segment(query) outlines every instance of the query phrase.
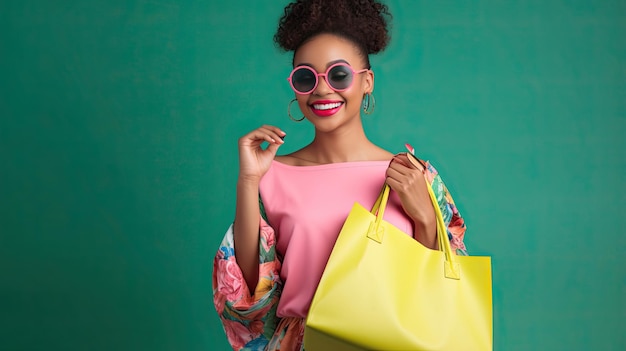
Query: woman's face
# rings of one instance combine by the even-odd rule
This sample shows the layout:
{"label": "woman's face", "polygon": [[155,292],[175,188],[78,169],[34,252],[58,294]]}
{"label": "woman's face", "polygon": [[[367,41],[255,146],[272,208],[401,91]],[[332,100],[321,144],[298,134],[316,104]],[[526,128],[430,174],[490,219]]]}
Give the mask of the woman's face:
{"label": "woman's face", "polygon": [[[308,94],[296,94],[299,106],[305,117],[312,123],[318,132],[332,132],[343,127],[348,127],[361,122],[360,117],[361,105],[364,94],[373,91],[373,72],[369,70],[361,73],[354,73],[352,85],[347,89],[339,92],[332,89],[329,85],[326,77],[318,76],[318,83],[316,88]],[[325,73],[330,66],[336,63],[346,63],[351,66],[353,70],[357,72],[366,68],[365,63],[356,46],[350,41],[331,34],[321,34],[314,37],[298,48],[294,57],[294,67],[303,66],[309,66],[318,73]]]}

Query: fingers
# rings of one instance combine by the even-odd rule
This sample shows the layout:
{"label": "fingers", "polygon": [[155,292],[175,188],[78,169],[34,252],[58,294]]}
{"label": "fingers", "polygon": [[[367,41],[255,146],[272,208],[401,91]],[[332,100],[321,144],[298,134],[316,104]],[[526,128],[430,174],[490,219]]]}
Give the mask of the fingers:
{"label": "fingers", "polygon": [[279,148],[279,147],[285,142],[280,139],[279,140],[280,143],[276,142],[277,143],[270,143],[266,150],[270,152],[271,152],[271,154],[275,156],[276,155]]}
{"label": "fingers", "polygon": [[386,174],[387,178],[390,178],[399,181],[406,176],[406,172],[403,171],[407,168],[405,166],[404,169],[397,169],[404,166],[394,165],[390,165],[387,170]]}
{"label": "fingers", "polygon": [[239,143],[242,146],[248,145],[252,145],[259,146],[263,141],[267,142],[271,145],[282,145],[284,142],[284,138],[286,135],[286,133],[277,127],[266,125],[254,130],[240,138]]}
{"label": "fingers", "polygon": [[397,156],[392,159],[388,168],[397,172],[403,175],[407,175],[412,173],[416,171],[416,169],[406,158],[403,160]]}
{"label": "fingers", "polygon": [[261,127],[260,126],[259,130],[265,132],[270,138],[270,140],[265,140],[272,143],[277,143],[281,144],[284,143],[283,137],[284,138],[286,134],[286,133],[277,127],[268,125],[265,125]]}
{"label": "fingers", "polygon": [[390,164],[400,164],[404,166],[405,167],[410,168],[411,166],[410,162],[407,162],[408,160],[402,158],[400,154],[393,156],[392,160]]}
{"label": "fingers", "polygon": [[418,170],[423,173],[425,169],[424,167],[418,159],[414,156],[407,153],[402,153],[394,156],[393,161],[399,162],[400,163],[409,168],[417,169]]}
{"label": "fingers", "polygon": [[409,166],[401,159],[394,158],[394,159],[389,166],[386,173],[388,183],[395,191],[400,192],[408,191],[410,189],[421,184],[425,181],[421,171],[411,166]]}
{"label": "fingers", "polygon": [[423,176],[419,172],[413,171],[409,173],[403,173],[399,172],[395,169],[389,168],[387,172],[387,176],[386,180],[389,185],[397,192],[403,192],[414,191],[418,186],[424,182]]}
{"label": "fingers", "polygon": [[398,193],[400,193],[401,185],[402,187],[402,182],[394,178],[388,176],[386,179],[386,183],[390,186],[391,189]]}
{"label": "fingers", "polygon": [[408,153],[404,153],[404,154],[407,158],[409,162],[411,162],[414,167],[424,173],[426,169],[426,167],[422,161],[412,154]]}

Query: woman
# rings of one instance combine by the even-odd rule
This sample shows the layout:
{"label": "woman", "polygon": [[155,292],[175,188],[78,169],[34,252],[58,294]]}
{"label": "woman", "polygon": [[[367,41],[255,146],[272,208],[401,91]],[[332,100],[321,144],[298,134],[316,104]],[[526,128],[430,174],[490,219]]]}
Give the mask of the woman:
{"label": "woman", "polygon": [[[364,133],[360,112],[370,113],[373,106],[374,73],[370,67],[368,55],[380,52],[388,43],[387,19],[390,15],[386,6],[375,1],[341,0],[304,0],[288,4],[274,39],[284,50],[294,50],[293,70],[289,78],[295,99],[303,115],[315,130],[314,141],[289,155],[276,156],[286,135],[279,127],[265,125],[239,139],[239,172],[235,220],[223,241],[214,263],[214,301],[229,340],[234,349],[267,350],[301,350],[305,318],[313,295],[340,229],[354,203],[358,202],[367,207],[373,204],[385,181],[393,189],[384,218],[430,249],[437,249],[435,214],[427,191],[424,173],[439,197],[453,247],[459,252],[464,252],[463,238],[465,225],[445,187],[433,167],[405,153],[396,155],[373,144]],[[290,108],[289,118],[299,121],[293,114]]]}

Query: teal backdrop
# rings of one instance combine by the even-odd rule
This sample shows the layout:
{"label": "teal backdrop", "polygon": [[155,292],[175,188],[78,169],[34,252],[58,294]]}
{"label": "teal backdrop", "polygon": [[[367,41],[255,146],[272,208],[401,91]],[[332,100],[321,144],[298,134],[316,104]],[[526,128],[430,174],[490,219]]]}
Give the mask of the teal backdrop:
{"label": "teal backdrop", "polygon": [[[289,133],[281,153],[299,149],[312,139],[311,125],[291,123],[285,111],[292,94],[285,79],[290,72],[291,54],[279,51],[271,40],[285,1],[77,1],[5,0],[0,3],[0,350],[229,350],[212,302],[212,259],[221,238],[233,218],[237,169],[237,138],[261,124],[275,124]],[[618,0],[436,1],[387,1],[394,17],[389,50],[371,59],[376,76],[376,111],[363,119],[371,140],[392,151],[401,152],[406,141],[414,144],[418,154],[437,165],[467,221],[466,244],[472,254],[493,256],[494,334],[495,350],[626,350],[626,278],[624,222],[626,157],[626,2]]]}

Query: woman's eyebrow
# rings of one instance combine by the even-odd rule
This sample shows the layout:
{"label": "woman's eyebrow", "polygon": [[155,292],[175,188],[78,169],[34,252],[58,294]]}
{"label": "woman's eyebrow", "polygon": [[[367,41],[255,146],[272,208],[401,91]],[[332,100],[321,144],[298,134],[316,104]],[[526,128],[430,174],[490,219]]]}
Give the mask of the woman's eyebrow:
{"label": "woman's eyebrow", "polygon": [[344,63],[350,65],[347,61],[342,59],[337,59],[339,60],[335,60],[328,63],[326,67],[330,67],[332,65],[339,63]]}
{"label": "woman's eyebrow", "polygon": [[[344,63],[350,65],[347,61],[342,59],[338,59],[327,63],[326,67],[328,68],[329,67],[337,63]],[[309,63],[301,63],[296,66],[296,67],[305,66],[313,68],[313,65]]]}
{"label": "woman's eyebrow", "polygon": [[305,66],[313,68],[312,64],[306,63],[301,63],[295,66],[296,67]]}

